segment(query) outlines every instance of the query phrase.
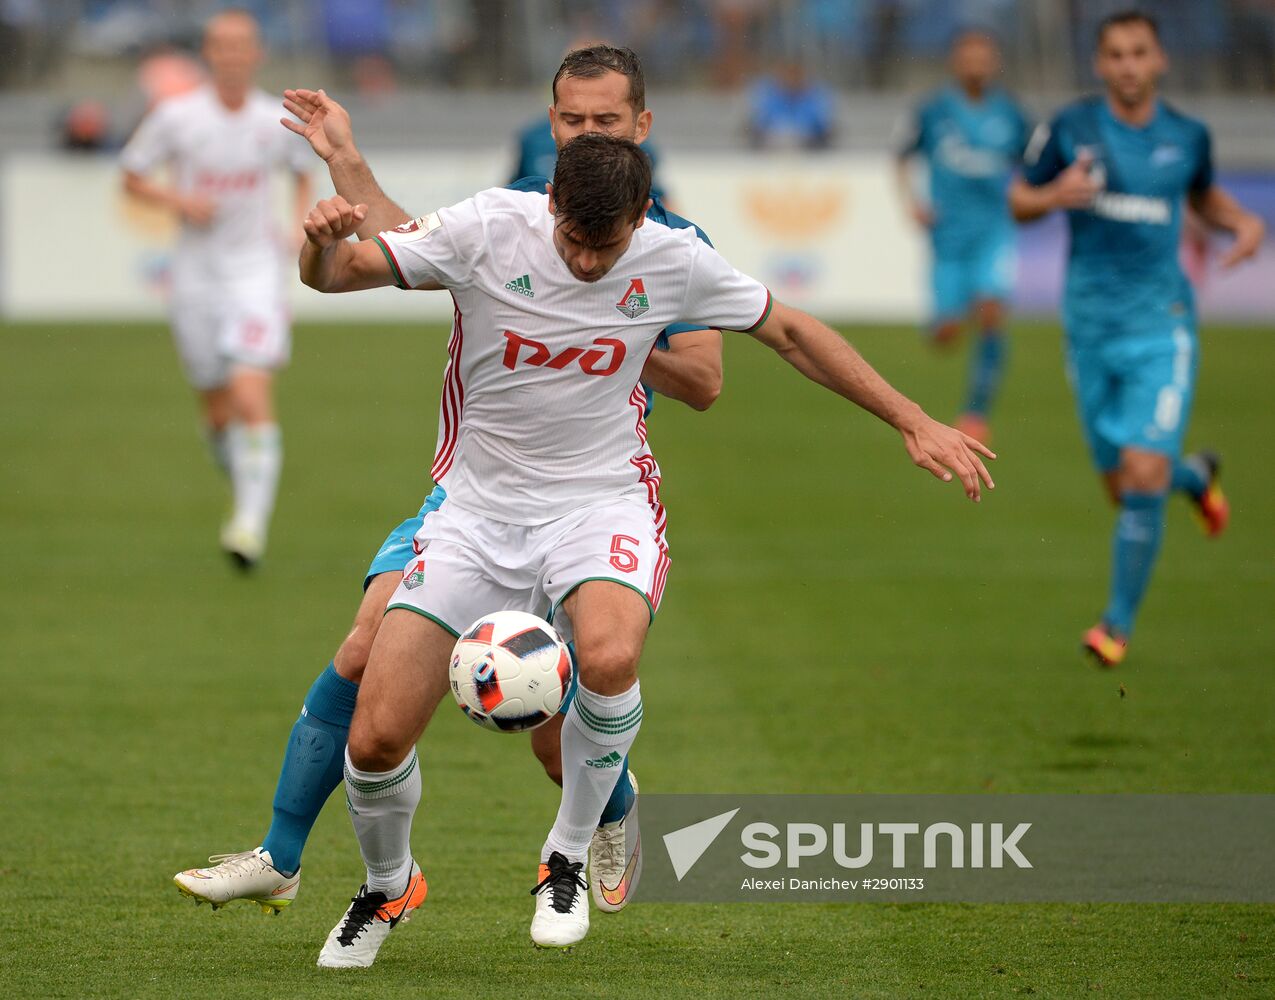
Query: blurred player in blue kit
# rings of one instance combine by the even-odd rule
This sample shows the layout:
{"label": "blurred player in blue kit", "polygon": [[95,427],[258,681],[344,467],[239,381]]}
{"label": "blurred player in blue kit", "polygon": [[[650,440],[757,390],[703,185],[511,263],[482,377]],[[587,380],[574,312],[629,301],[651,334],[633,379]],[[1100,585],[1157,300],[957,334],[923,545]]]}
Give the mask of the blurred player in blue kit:
{"label": "blurred player in blue kit", "polygon": [[[957,35],[950,51],[952,82],[925,98],[912,117],[899,152],[900,186],[911,215],[930,235],[932,247],[933,340],[939,347],[954,344],[966,320],[972,320],[979,333],[971,358],[967,394],[957,427],[982,441],[989,440],[988,416],[1002,381],[1008,351],[1004,327],[1016,276],[1015,226],[1006,203],[1005,192],[1030,136],[1030,124],[1014,98],[993,84],[1001,68],[997,41],[983,29],[968,29]],[[928,199],[917,197],[912,170],[914,159],[924,160],[929,176]]]}
{"label": "blurred player in blue kit", "polygon": [[1083,646],[1101,666],[1121,663],[1160,548],[1167,493],[1181,491],[1193,504],[1208,536],[1218,536],[1226,526],[1230,510],[1218,484],[1219,458],[1210,452],[1181,455],[1193,398],[1198,364],[1197,320],[1193,293],[1178,260],[1184,200],[1210,226],[1235,236],[1223,264],[1230,267],[1256,253],[1264,236],[1264,224],[1214,181],[1209,129],[1160,100],[1157,90],[1168,65],[1154,18],[1135,10],[1109,16],[1099,28],[1094,69],[1105,85],[1105,95],[1084,98],[1065,107],[1030,141],[1023,178],[1011,185],[1010,202],[1015,217],[1025,222],[1059,209],[1068,212],[1070,248],[1062,312],[1069,375],[1091,456],[1113,503],[1118,506],[1109,597],[1100,621],[1084,635]]}

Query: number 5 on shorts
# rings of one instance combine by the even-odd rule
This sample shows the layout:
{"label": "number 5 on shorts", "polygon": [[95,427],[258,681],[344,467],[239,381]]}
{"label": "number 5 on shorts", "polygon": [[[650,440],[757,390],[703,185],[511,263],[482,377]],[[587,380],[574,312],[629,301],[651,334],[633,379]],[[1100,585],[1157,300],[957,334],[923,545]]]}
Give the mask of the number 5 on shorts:
{"label": "number 5 on shorts", "polygon": [[638,539],[625,535],[617,534],[612,537],[610,552],[611,552],[610,564],[620,572],[631,573],[638,569],[639,561],[637,553],[625,548],[625,544],[635,547],[640,545]]}

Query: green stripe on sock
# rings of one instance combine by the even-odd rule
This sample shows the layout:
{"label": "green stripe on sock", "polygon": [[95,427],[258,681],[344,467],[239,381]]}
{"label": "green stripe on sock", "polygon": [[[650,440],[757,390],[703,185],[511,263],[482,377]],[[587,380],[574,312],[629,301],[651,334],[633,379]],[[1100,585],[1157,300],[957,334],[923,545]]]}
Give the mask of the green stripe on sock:
{"label": "green stripe on sock", "polygon": [[577,697],[576,708],[582,722],[589,728],[597,732],[608,735],[616,735],[627,731],[636,727],[642,721],[643,709],[641,703],[623,716],[611,718],[604,718],[597,715],[581,704]]}
{"label": "green stripe on sock", "polygon": [[351,775],[348,768],[345,771],[345,777],[351,786],[362,795],[369,796],[390,791],[408,779],[416,769],[418,761],[416,755],[413,754],[410,764],[399,774],[390,778],[375,782],[371,782],[358,779]]}
{"label": "green stripe on sock", "polygon": [[584,704],[578,700],[577,705],[579,711],[591,721],[596,721],[600,724],[621,724],[635,716],[640,716],[643,710],[641,701],[632,709],[623,715],[614,717],[604,717],[599,715]]}

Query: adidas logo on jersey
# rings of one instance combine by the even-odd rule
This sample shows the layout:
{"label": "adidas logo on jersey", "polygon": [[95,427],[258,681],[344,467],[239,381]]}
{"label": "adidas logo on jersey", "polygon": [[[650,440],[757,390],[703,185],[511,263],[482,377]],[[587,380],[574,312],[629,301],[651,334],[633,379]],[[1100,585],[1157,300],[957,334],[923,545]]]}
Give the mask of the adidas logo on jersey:
{"label": "adidas logo on jersey", "polygon": [[529,274],[525,274],[506,283],[505,287],[506,289],[529,298],[534,298],[534,292],[531,285]]}

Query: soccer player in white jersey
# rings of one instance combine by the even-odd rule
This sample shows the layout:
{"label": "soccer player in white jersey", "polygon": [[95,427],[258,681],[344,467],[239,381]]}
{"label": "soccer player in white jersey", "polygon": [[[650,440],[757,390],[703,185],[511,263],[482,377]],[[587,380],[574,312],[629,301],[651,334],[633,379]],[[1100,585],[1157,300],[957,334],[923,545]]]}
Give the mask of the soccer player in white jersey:
{"label": "soccer player in white jersey", "polygon": [[[724,329],[767,330],[805,374],[895,426],[914,462],[946,482],[958,477],[972,501],[992,482],[979,455],[994,456],[977,441],[932,419],[886,383],[840,336],[810,316],[773,301],[766,287],[737,271],[692,233],[646,221],[651,165],[635,143],[588,133],[563,146],[548,194],[490,190],[362,242],[349,242],[367,211],[338,197],[320,202],[308,215],[300,265],[303,281],[321,291],[351,291],[387,285],[451,291],[457,307],[444,394],[454,402],[437,455],[448,496],[417,533],[417,550],[389,604],[362,682],[346,751],[346,794],[368,877],[318,957],[323,967],[369,966],[389,932],[425,900],[426,883],[410,852],[410,826],[422,790],[415,745],[447,688],[448,657],[459,631],[492,609],[518,608],[549,617],[576,645],[580,684],[561,733],[563,792],[560,809],[541,851],[531,939],[541,947],[571,947],[588,933],[588,895],[582,871],[591,837],[611,788],[607,772],[587,762],[630,751],[643,715],[637,664],[670,567],[659,468],[647,443],[639,374],[660,330],[676,320]],[[529,299],[509,288],[509,274],[529,274],[537,297]]]}
{"label": "soccer player in white jersey", "polygon": [[[222,529],[221,545],[241,568],[251,568],[263,555],[282,462],[282,444],[272,399],[272,374],[287,362],[290,351],[289,317],[284,299],[285,264],[294,242],[275,231],[270,174],[281,166],[293,172],[297,220],[303,217],[313,198],[307,146],[277,127],[276,103],[252,83],[263,56],[256,21],[244,10],[219,12],[206,26],[202,51],[212,80],[195,91],[163,102],[144,120],[121,154],[125,187],[132,196],[171,211],[180,221],[180,235],[173,259],[170,311],[173,335],[186,377],[200,396],[208,444],[216,463],[231,479],[234,511]],[[172,181],[164,183],[149,176],[163,165],[171,168]]]}
{"label": "soccer player in white jersey", "polygon": [[[217,907],[241,898],[273,912],[292,905],[298,893],[303,852],[311,829],[331,793],[343,782],[345,741],[370,649],[424,516],[436,509],[446,491],[438,484],[422,506],[393,527],[362,576],[364,593],[351,629],[334,656],[310,686],[287,739],[274,797],[271,822],[257,849],[214,855],[212,865],[178,872],[173,879],[182,893]],[[631,50],[598,44],[569,52],[552,81],[553,103],[547,116],[559,145],[586,131],[605,132],[641,143],[651,124],[640,60]],[[350,202],[370,204],[358,234],[366,238],[410,220],[409,214],[384,194],[356,146],[348,112],[322,91],[288,90],[285,105],[298,116],[287,125],[304,136],[328,167],[336,191]],[[606,913],[625,908],[641,877],[640,831],[636,828],[637,779],[626,762],[614,770],[614,790],[602,814],[590,849],[589,878],[595,905]],[[721,332],[680,324],[666,329],[667,349],[652,351],[643,370],[643,383],[662,396],[704,411],[714,402],[722,385]],[[564,714],[531,732],[529,742],[548,775],[561,785],[560,732]],[[654,194],[650,217],[675,227],[692,224],[666,211]],[[543,193],[547,179],[522,178],[517,187]]]}

